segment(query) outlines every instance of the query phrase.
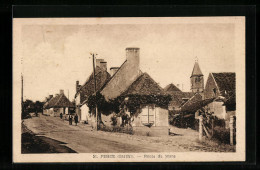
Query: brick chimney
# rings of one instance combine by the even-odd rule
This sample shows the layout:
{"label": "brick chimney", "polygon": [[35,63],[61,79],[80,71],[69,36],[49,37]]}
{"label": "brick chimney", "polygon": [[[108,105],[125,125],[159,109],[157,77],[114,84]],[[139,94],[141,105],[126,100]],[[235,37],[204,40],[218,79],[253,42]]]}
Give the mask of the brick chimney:
{"label": "brick chimney", "polygon": [[139,55],[140,53],[140,48],[132,47],[128,47],[130,48],[126,48],[126,58],[127,62],[133,64],[131,65],[135,65],[133,66],[138,69],[139,72],[140,57]]}
{"label": "brick chimney", "polygon": [[60,89],[60,94],[64,94],[64,90],[62,89]]}
{"label": "brick chimney", "polygon": [[105,71],[107,71],[107,62],[103,61],[101,62],[100,63],[100,68]]}
{"label": "brick chimney", "polygon": [[119,68],[120,67],[111,67],[110,70],[110,74],[112,77],[115,73]]}

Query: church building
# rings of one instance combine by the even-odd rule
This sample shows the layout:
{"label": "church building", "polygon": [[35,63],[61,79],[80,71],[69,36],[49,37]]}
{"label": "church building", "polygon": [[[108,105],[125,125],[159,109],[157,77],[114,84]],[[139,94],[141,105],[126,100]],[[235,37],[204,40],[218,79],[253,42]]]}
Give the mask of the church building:
{"label": "church building", "polygon": [[196,93],[200,93],[202,96],[204,92],[204,75],[202,73],[197,60],[196,60],[194,65],[192,73],[190,78],[191,84],[191,92]]}

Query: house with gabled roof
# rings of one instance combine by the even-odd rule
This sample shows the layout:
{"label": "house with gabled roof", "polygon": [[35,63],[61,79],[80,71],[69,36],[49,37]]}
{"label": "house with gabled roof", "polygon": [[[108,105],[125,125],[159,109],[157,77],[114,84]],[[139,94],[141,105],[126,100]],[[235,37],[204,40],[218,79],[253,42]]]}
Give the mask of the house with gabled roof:
{"label": "house with gabled roof", "polygon": [[[163,98],[169,96],[147,73],[143,73],[139,68],[140,58],[140,48],[126,48],[126,59],[120,67],[115,71],[110,79],[100,90],[101,94],[104,96],[107,101],[112,100],[118,97],[121,97],[125,99],[122,104],[124,106],[122,110],[123,112],[131,117],[131,123],[135,134],[147,135],[149,132],[149,135],[154,136],[168,135],[169,122],[168,121],[168,105],[164,107],[159,105],[154,102],[157,98]],[[111,125],[110,116],[102,115],[102,120],[104,124],[108,126]],[[139,100],[134,102],[136,102],[138,106],[137,110],[132,111],[129,103],[133,102],[135,99]],[[148,103],[147,101],[148,98],[154,98],[154,101],[150,100]]]}
{"label": "house with gabled roof", "polygon": [[222,72],[218,73],[209,73],[208,80],[207,80],[204,93],[205,99],[213,98],[217,99],[213,101],[215,102],[210,103],[209,106],[210,111],[214,113],[219,118],[228,120],[231,115],[235,115],[236,105],[236,76],[234,72]]}
{"label": "house with gabled roof", "polygon": [[70,114],[69,113],[70,108],[74,108],[75,107],[64,94],[64,90],[60,90],[60,92],[61,93],[57,94],[45,103],[43,107],[43,114],[51,116],[59,116],[61,112],[64,115]]}
{"label": "house with gabled roof", "polygon": [[[85,121],[89,121],[91,120],[91,116],[89,113],[89,108],[88,108],[86,103],[88,99],[88,97],[94,93],[94,83],[93,71],[91,74],[85,82],[84,84],[80,85],[79,86],[79,81],[76,81],[76,92],[75,96],[76,108],[76,112],[79,116],[79,121],[83,122]],[[111,76],[110,75],[107,71],[107,62],[104,61],[104,59],[96,59],[95,75],[96,83],[96,89],[97,91],[101,89],[105,83],[109,80]]]}

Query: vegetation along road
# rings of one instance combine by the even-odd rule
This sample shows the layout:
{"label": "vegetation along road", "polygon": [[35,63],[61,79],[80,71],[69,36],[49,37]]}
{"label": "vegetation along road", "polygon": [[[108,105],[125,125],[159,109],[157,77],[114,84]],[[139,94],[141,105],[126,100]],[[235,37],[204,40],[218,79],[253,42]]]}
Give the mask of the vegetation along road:
{"label": "vegetation along road", "polygon": [[70,125],[68,121],[62,120],[58,117],[45,116],[39,113],[39,116],[26,119],[24,119],[22,127],[23,129],[22,144],[24,153],[69,153],[73,152],[84,153],[127,153],[150,152],[183,152],[188,151],[201,152],[221,152],[234,151],[234,148],[229,148],[213,143],[202,143],[198,142],[198,132],[190,129],[180,129],[175,127],[171,127],[172,135],[161,137],[140,136],[121,133],[117,133],[98,131],[93,130],[89,125],[83,124],[78,124],[78,126]]}

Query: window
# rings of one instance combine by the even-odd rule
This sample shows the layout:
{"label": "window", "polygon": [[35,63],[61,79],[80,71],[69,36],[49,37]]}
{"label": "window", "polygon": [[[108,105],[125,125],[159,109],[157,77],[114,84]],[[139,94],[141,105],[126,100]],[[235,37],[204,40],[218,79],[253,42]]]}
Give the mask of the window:
{"label": "window", "polygon": [[146,107],[142,109],[142,112],[141,123],[146,126],[152,126],[154,124],[155,120],[155,106],[153,105],[150,105],[146,106]]}

